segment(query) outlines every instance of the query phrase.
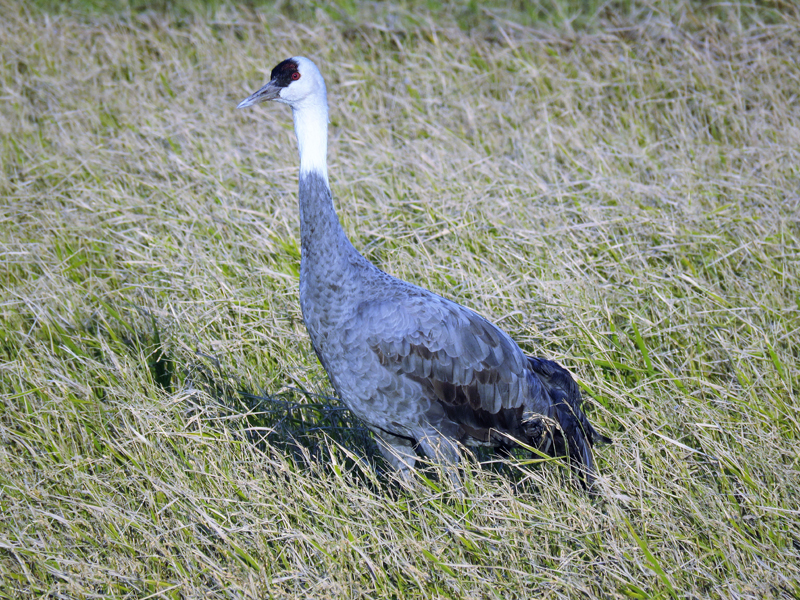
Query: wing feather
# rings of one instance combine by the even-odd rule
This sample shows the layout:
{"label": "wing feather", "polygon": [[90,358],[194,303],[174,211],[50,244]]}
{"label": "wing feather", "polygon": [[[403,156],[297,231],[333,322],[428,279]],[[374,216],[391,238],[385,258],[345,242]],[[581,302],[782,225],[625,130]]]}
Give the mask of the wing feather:
{"label": "wing feather", "polygon": [[516,409],[523,405],[525,357],[510,337],[475,312],[435,295],[433,302],[429,296],[423,300],[412,298],[396,304],[389,300],[364,304],[359,307],[362,323],[367,325],[367,343],[379,358],[382,365],[423,383],[446,408],[467,407],[494,415],[504,409]]}
{"label": "wing feather", "polygon": [[[555,362],[526,356],[507,334],[473,311],[417,287],[414,292],[363,302],[357,309],[358,333],[365,352],[377,358],[391,384],[378,388],[388,396],[394,388],[402,389],[406,409],[417,406],[420,410],[405,413],[424,420],[398,424],[413,435],[415,427],[430,427],[435,433],[469,444],[509,446],[509,436],[535,445],[545,452],[569,455],[570,462],[587,487],[593,482],[594,464],[590,449],[594,442],[608,440],[595,431],[581,410],[582,401],[579,387],[567,371]],[[418,397],[420,385],[423,397]]]}

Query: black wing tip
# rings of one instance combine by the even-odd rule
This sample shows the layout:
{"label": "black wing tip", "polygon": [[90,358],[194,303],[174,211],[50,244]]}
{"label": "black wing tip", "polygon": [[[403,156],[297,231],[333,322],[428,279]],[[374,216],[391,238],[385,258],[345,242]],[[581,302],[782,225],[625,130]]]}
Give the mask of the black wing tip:
{"label": "black wing tip", "polygon": [[592,444],[613,445],[615,441],[611,438],[599,433],[595,429],[594,432]]}
{"label": "black wing tip", "polygon": [[595,484],[597,472],[592,451],[593,446],[598,443],[611,443],[610,439],[596,431],[582,410],[582,398],[580,388],[570,373],[556,362],[536,357],[528,357],[530,366],[545,386],[549,394],[553,410],[552,416],[558,422],[558,434],[562,439],[560,443],[556,442],[553,446],[568,455],[568,462],[575,478],[582,489],[590,491]]}

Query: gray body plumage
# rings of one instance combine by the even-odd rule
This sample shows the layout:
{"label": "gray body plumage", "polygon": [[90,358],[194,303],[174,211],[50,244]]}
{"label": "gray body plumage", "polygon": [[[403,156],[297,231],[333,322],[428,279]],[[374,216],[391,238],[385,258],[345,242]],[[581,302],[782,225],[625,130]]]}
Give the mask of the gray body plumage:
{"label": "gray body plumage", "polygon": [[579,454],[576,463],[591,469],[593,464],[589,447],[594,433],[580,409],[580,392],[569,374],[552,362],[528,358],[508,335],[475,312],[431,292],[388,275],[361,256],[346,237],[335,213],[329,188],[323,178],[313,172],[300,178],[301,253],[300,300],[304,319],[315,350],[341,400],[377,434],[386,457],[399,469],[414,467],[413,445],[419,444],[427,454],[450,461],[458,460],[456,441],[465,445],[510,446],[515,438],[547,452],[564,451],[563,433],[555,400],[562,400],[565,421],[577,420],[579,439],[570,450]]}
{"label": "gray body plumage", "polygon": [[526,356],[509,336],[477,313],[431,292],[388,275],[367,261],[351,244],[340,225],[332,201],[325,160],[327,106],[324,82],[312,62],[298,56],[275,67],[270,82],[239,105],[244,107],[267,98],[292,105],[301,158],[299,197],[301,234],[300,304],[312,344],[339,397],[377,436],[381,450],[392,465],[405,472],[414,466],[417,447],[433,458],[457,463],[460,445],[511,447],[516,439],[551,455],[566,455],[585,483],[592,484],[594,468],[590,445],[599,437],[581,411],[581,393],[569,373],[554,362]]}

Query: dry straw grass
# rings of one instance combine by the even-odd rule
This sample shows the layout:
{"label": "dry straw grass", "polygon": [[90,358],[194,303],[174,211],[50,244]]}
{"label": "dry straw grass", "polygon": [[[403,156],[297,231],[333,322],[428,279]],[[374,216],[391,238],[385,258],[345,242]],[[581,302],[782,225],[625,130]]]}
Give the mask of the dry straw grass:
{"label": "dry straw grass", "polygon": [[[290,18],[275,9],[202,11],[196,14],[47,12],[4,0],[1,9],[0,194],[2,410],[0,414],[0,598],[531,597],[791,598],[800,594],[799,378],[800,36],[797,14],[728,5],[712,8],[680,2],[637,5],[623,16],[601,12],[587,27],[527,28],[486,10],[361,7],[362,12],[307,10]],[[303,330],[297,299],[296,153],[289,113],[278,105],[237,113],[235,103],[263,82],[274,62],[300,52],[317,60],[328,80],[332,110],[330,169],[341,217],[356,246],[385,270],[445,294],[500,322],[528,351],[558,359],[581,379],[591,419],[616,442],[598,452],[604,487],[593,499],[567,485],[563,465],[471,466],[461,497],[432,476],[412,493],[391,486],[362,431],[323,397],[331,392]]]}

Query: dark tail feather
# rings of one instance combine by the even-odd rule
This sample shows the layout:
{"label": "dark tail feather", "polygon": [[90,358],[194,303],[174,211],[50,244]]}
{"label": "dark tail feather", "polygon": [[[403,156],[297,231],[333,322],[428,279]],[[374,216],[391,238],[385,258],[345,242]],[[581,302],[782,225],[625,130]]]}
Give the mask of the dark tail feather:
{"label": "dark tail feather", "polygon": [[596,469],[592,454],[592,446],[596,443],[611,443],[610,439],[596,432],[582,411],[582,400],[580,389],[570,374],[555,362],[533,357],[528,357],[530,368],[547,390],[552,402],[552,415],[548,415],[559,424],[559,430],[552,432],[552,450],[555,455],[568,455],[570,465],[577,478],[585,488],[591,488],[595,479]]}
{"label": "dark tail feather", "polygon": [[[592,440],[594,431],[589,424],[589,431],[582,425],[580,417],[574,413],[569,402],[562,398],[554,399],[554,416],[560,428],[552,433],[557,440],[554,446],[560,450],[561,455],[568,455],[569,462],[575,476],[585,488],[590,488],[594,482],[596,469],[592,454]],[[557,397],[562,395],[557,392],[550,395]]]}

